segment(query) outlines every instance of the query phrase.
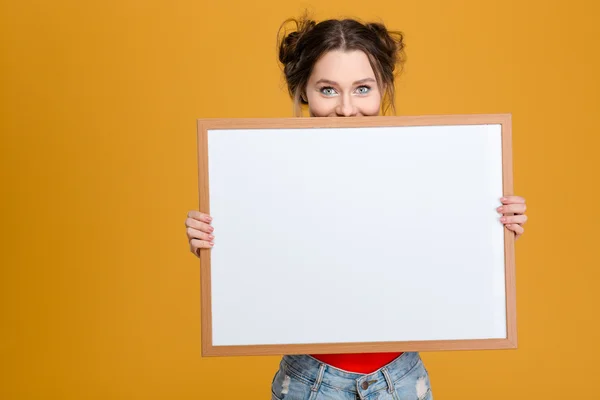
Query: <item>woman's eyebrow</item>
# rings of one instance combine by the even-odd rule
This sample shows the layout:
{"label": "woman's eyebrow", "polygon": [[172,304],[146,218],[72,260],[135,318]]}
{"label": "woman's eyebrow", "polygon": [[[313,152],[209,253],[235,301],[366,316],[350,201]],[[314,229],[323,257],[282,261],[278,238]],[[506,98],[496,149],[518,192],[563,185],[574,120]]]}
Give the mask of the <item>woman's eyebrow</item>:
{"label": "woman's eyebrow", "polygon": [[[340,86],[337,82],[326,79],[320,79],[314,84],[319,84],[323,83],[328,84],[334,86]],[[364,78],[362,79],[354,82],[353,85],[364,84],[362,83],[371,82],[376,82],[374,78]]]}
{"label": "woman's eyebrow", "polygon": [[365,78],[354,82],[353,85],[363,84],[364,83],[371,82],[375,82],[377,81],[373,78]]}

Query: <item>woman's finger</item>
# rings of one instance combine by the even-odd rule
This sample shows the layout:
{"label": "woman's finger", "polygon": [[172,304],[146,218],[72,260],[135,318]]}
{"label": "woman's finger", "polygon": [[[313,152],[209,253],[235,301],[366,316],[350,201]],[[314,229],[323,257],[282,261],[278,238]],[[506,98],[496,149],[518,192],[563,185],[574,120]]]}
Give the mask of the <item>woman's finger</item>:
{"label": "woman's finger", "polygon": [[509,204],[501,206],[497,208],[497,211],[502,214],[523,214],[525,213],[527,208],[525,204],[518,203],[516,204]]}
{"label": "woman's finger", "polygon": [[192,239],[191,241],[190,239],[190,251],[194,254],[199,257],[199,250],[203,248],[211,248],[215,245],[213,244],[215,243],[196,239]]}
{"label": "woman's finger", "polygon": [[526,215],[517,215],[513,216],[504,216],[500,218],[501,222],[506,225],[515,224],[523,225],[527,222],[528,218]]}
{"label": "woman's finger", "polygon": [[513,231],[516,235],[515,239],[517,239],[524,233],[524,229],[521,225],[517,224],[508,224],[510,225],[505,225],[505,226],[508,230]]}
{"label": "woman's finger", "polygon": [[527,202],[526,201],[523,197],[517,196],[505,196],[499,200],[502,202],[500,203],[505,204],[524,204]]}
{"label": "woman's finger", "polygon": [[214,229],[212,226],[207,223],[202,222],[192,218],[187,218],[185,222],[186,227],[188,231],[191,229],[198,230],[202,232],[210,234],[213,233]]}
{"label": "woman's finger", "polygon": [[197,230],[192,228],[188,228],[186,232],[189,240],[196,239],[197,239],[210,242],[214,240],[214,235]]}
{"label": "woman's finger", "polygon": [[188,212],[188,219],[193,219],[204,222],[208,224],[212,222],[212,218],[210,215],[194,210],[192,210]]}

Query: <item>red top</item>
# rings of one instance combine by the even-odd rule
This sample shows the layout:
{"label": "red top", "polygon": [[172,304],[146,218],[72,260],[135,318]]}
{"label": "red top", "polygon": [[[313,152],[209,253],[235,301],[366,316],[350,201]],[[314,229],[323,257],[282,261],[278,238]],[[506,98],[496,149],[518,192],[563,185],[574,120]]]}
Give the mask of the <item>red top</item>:
{"label": "red top", "polygon": [[311,356],[323,362],[348,372],[368,374],[377,370],[391,362],[403,353],[369,353],[347,354],[328,354],[313,355]]}

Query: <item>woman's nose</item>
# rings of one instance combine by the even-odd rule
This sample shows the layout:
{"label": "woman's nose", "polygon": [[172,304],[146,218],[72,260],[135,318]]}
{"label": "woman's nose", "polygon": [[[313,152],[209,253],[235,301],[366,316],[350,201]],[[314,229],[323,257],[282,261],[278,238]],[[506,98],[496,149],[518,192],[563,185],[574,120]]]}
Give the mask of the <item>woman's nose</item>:
{"label": "woman's nose", "polygon": [[336,107],[336,115],[339,116],[348,117],[357,115],[357,109],[354,105],[351,99],[341,99],[341,103]]}

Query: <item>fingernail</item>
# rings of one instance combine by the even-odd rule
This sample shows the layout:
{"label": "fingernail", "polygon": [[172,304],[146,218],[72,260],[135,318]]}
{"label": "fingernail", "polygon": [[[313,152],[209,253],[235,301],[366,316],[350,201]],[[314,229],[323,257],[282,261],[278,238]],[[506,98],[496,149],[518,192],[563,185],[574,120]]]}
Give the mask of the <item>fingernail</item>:
{"label": "fingernail", "polygon": [[503,207],[498,207],[497,210],[498,212],[502,212],[503,211]]}
{"label": "fingernail", "polygon": [[213,244],[215,243],[211,242],[208,244],[212,247],[215,245]]}
{"label": "fingernail", "polygon": [[214,236],[213,235],[209,235],[209,240],[213,240],[214,238]]}
{"label": "fingernail", "polygon": [[207,221],[210,222],[212,222],[213,218],[209,217],[207,217]]}
{"label": "fingernail", "polygon": [[210,232],[213,232],[214,230],[213,226],[212,228],[211,226],[209,229]]}
{"label": "fingernail", "polygon": [[505,197],[503,197],[499,200],[503,202],[507,200],[507,198]]}
{"label": "fingernail", "polygon": [[506,218],[503,217],[501,218],[500,219],[501,222],[506,222]]}

